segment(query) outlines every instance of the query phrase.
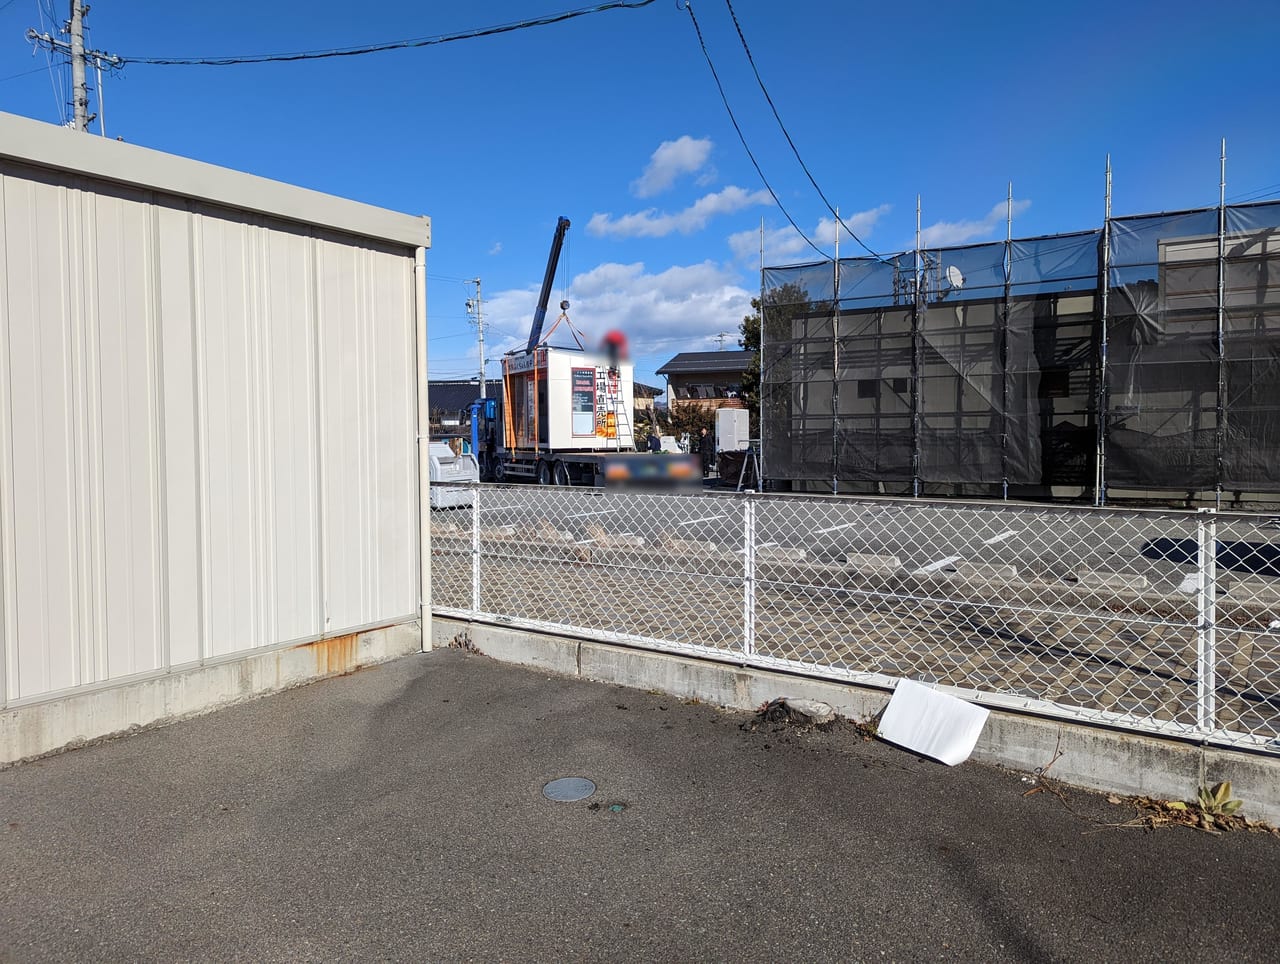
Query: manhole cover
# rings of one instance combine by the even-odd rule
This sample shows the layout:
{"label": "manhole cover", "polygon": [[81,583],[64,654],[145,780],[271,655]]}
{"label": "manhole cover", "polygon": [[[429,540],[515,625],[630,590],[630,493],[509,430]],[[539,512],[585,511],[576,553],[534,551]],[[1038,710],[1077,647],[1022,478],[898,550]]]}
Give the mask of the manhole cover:
{"label": "manhole cover", "polygon": [[569,802],[581,800],[591,796],[596,790],[595,784],[589,779],[577,777],[567,777],[550,781],[543,788],[543,795],[552,801]]}

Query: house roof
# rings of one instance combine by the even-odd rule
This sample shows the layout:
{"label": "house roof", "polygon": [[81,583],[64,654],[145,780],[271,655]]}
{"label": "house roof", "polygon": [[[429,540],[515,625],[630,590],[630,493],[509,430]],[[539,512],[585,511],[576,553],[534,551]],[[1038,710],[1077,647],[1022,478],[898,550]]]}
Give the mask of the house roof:
{"label": "house roof", "polygon": [[[445,412],[461,412],[479,397],[478,379],[470,380],[430,380],[428,384],[428,405],[431,410],[439,409]],[[501,379],[486,379],[486,396],[500,398],[502,394],[503,384]]]}
{"label": "house roof", "polygon": [[652,398],[665,394],[665,388],[653,386],[638,382],[634,382],[634,392],[635,396],[640,397]]}
{"label": "house roof", "polygon": [[740,350],[736,351],[687,352],[679,353],[657,370],[657,374],[665,375],[727,372],[738,373],[745,371],[754,356],[754,352]]}

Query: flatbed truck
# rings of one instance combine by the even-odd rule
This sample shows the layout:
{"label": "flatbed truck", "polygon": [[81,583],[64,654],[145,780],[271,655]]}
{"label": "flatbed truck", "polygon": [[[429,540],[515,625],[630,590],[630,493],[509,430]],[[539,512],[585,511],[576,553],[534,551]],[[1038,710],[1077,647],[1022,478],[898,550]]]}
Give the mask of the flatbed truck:
{"label": "flatbed truck", "polygon": [[[542,334],[551,288],[569,220],[561,216],[557,223],[527,346],[503,356],[503,399],[479,398],[471,405],[472,443],[483,481],[529,481],[544,485],[665,485],[692,482],[698,477],[693,459],[679,454],[636,452],[631,416],[634,406],[633,365],[609,348],[594,353],[581,346],[571,348],[547,346]],[[568,301],[561,301],[561,321],[567,321]]]}

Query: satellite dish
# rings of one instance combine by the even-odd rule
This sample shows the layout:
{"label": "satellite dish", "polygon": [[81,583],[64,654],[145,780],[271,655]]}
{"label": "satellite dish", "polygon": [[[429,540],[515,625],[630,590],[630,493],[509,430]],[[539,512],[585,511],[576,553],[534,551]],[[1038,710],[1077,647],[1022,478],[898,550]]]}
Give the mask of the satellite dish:
{"label": "satellite dish", "polygon": [[964,288],[965,279],[959,268],[954,265],[949,265],[946,270],[946,276],[951,288],[958,289]]}

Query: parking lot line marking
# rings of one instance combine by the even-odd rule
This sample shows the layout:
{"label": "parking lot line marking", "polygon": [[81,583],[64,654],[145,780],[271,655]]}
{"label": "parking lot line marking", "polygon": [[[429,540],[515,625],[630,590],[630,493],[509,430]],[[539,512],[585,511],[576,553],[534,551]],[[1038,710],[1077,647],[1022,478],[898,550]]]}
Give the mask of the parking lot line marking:
{"label": "parking lot line marking", "polygon": [[1183,594],[1188,594],[1196,593],[1199,589],[1199,574],[1194,572],[1186,575],[1176,591]]}
{"label": "parking lot line marking", "polygon": [[853,527],[862,523],[859,522],[852,522],[845,524],[839,525],[817,530],[815,530],[815,534],[825,534]]}
{"label": "parking lot line marking", "polygon": [[962,556],[956,555],[938,560],[914,571],[912,575],[926,575],[942,569],[951,564],[962,559]]}
{"label": "parking lot line marking", "polygon": [[697,519],[681,521],[676,523],[678,525],[690,525],[703,522],[720,520],[729,517],[727,513],[714,516]]}
{"label": "parking lot line marking", "polygon": [[1002,542],[1018,534],[1017,530],[1010,529],[984,541],[983,544],[989,546]]}
{"label": "parking lot line marking", "polygon": [[484,507],[479,509],[480,512],[500,511],[521,509],[526,507],[518,505],[501,505],[497,506]]}
{"label": "parking lot line marking", "polygon": [[588,512],[573,514],[565,516],[565,518],[570,519],[580,518],[590,516],[605,514],[615,514],[620,510],[612,509],[607,509],[605,510],[595,510]]}

